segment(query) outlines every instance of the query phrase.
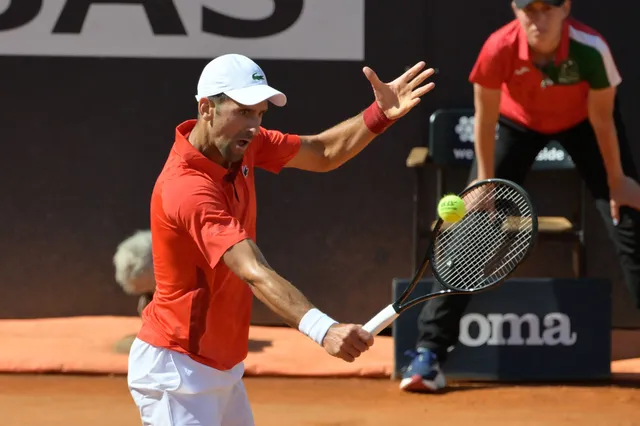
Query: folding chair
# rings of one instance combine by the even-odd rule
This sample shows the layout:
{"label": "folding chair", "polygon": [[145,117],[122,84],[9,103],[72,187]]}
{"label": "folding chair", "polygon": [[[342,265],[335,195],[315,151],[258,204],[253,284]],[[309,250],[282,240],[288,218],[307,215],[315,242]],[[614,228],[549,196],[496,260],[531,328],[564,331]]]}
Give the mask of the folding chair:
{"label": "folding chair", "polygon": [[[416,270],[423,254],[419,252],[421,242],[430,238],[430,233],[435,221],[428,223],[425,195],[426,166],[430,165],[435,168],[435,197],[437,201],[443,196],[446,185],[447,171],[454,169],[469,169],[475,155],[473,143],[473,130],[474,110],[467,108],[441,109],[434,112],[430,118],[428,147],[421,146],[412,148],[406,160],[406,166],[415,170],[415,184],[413,202],[413,240],[412,269]],[[585,276],[585,266],[584,262],[585,252],[584,233],[585,211],[585,184],[581,181],[572,217],[556,216],[539,216],[539,240],[554,240],[567,241],[572,244],[572,267],[574,276],[580,278]],[[540,172],[555,170],[574,170],[575,166],[569,156],[557,141],[552,141],[539,153],[531,171]]]}

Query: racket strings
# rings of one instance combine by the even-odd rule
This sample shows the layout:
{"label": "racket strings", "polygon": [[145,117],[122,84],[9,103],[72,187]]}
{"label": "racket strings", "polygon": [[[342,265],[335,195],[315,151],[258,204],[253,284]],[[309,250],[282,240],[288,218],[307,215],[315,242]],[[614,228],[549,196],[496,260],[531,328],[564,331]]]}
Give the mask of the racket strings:
{"label": "racket strings", "polygon": [[[522,231],[527,229],[525,223],[518,223],[518,232],[514,233],[514,222],[521,218],[521,212],[525,212],[529,209],[526,200],[521,199],[519,203],[510,203],[504,201],[515,201],[514,195],[520,194],[509,187],[499,187],[495,194],[485,194],[475,207],[472,203],[472,209],[481,205],[486,207],[488,203],[493,203],[497,215],[490,213],[493,217],[481,217],[482,225],[488,225],[489,219],[494,221],[491,236],[495,239],[489,238],[474,247],[482,247],[485,251],[479,255],[469,257],[477,262],[472,269],[484,275],[485,281],[489,283],[494,282],[512,269],[510,266],[515,266],[521,257],[512,255],[526,252],[527,245],[525,241],[520,241],[525,244],[518,244],[518,239],[513,237],[518,235],[523,236]],[[461,284],[463,288],[468,289],[473,288],[473,281]],[[462,274],[462,278],[473,278],[468,275]],[[506,227],[512,231],[504,232]],[[496,230],[495,225],[502,226]],[[514,194],[508,194],[507,189]],[[483,237],[490,237],[484,234]],[[480,270],[480,265],[484,266]]]}
{"label": "racket strings", "polygon": [[473,189],[463,195],[467,212],[460,221],[437,230],[431,262],[434,270],[447,285],[460,290],[478,290],[493,284],[507,276],[519,263],[526,254],[533,238],[534,227],[532,209],[527,199],[518,191],[510,186],[497,183],[490,183]]}

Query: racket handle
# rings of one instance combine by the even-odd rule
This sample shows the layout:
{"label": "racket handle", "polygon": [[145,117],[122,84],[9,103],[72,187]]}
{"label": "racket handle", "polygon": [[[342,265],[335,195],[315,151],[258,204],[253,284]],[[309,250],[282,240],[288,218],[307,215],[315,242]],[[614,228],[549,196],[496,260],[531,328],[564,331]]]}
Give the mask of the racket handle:
{"label": "racket handle", "polygon": [[399,315],[391,304],[383,309],[364,325],[363,329],[375,336],[379,333],[394,321]]}

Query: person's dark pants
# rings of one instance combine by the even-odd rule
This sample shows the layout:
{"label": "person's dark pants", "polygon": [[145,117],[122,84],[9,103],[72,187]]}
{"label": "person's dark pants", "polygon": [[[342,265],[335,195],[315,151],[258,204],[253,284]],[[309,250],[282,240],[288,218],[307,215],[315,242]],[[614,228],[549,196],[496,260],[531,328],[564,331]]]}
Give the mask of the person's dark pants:
{"label": "person's dark pants", "polygon": [[[615,227],[610,214],[609,195],[606,171],[591,124],[586,121],[571,129],[554,135],[543,135],[521,127],[501,117],[495,153],[495,176],[522,184],[538,153],[553,139],[561,143],[571,157],[594,200],[615,245],[623,271],[625,280],[635,306],[640,310],[640,212],[625,206],[620,208],[620,223]],[[435,352],[441,362],[446,361],[448,349],[457,343],[459,331],[459,322],[472,296],[462,295],[435,298],[427,302],[421,312],[418,322],[419,336],[417,346],[427,348]],[[618,132],[622,165],[625,174],[637,180],[638,175],[620,116],[616,109],[616,125]],[[474,160],[470,174],[469,181],[476,178],[477,166]]]}

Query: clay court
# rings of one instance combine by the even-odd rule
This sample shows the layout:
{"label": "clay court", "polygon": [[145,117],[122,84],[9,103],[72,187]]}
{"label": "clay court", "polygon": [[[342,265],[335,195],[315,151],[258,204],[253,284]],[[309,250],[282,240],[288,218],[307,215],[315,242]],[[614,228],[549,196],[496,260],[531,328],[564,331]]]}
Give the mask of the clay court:
{"label": "clay court", "polygon": [[[396,381],[389,379],[393,368],[391,337],[379,336],[373,348],[352,365],[329,357],[320,348],[295,331],[281,327],[252,327],[250,349],[246,364],[245,382],[258,426],[315,425],[375,426],[433,424],[468,425],[542,425],[546,426],[583,425],[623,426],[640,425],[640,362],[632,359],[615,361],[612,365],[613,379],[605,383],[569,384],[513,384],[456,382],[445,392],[435,395],[408,394],[399,392]],[[0,355],[0,409],[5,425],[28,426],[114,425],[135,426],[140,424],[126,386],[126,341],[139,327],[138,317],[78,317],[72,318],[0,321],[0,337],[4,342]]]}
{"label": "clay court", "polygon": [[[501,424],[508,425],[539,425],[552,426],[581,425],[640,425],[640,389],[614,385],[592,386],[492,386],[455,384],[447,393],[439,395],[419,395],[399,393],[394,382],[384,379],[353,379],[249,377],[245,381],[258,426],[331,426],[373,426],[433,424],[469,425],[480,426]],[[61,375],[2,375],[0,379],[0,408],[6,425],[37,426],[104,425],[139,426],[136,409],[128,397],[125,377]]]}

